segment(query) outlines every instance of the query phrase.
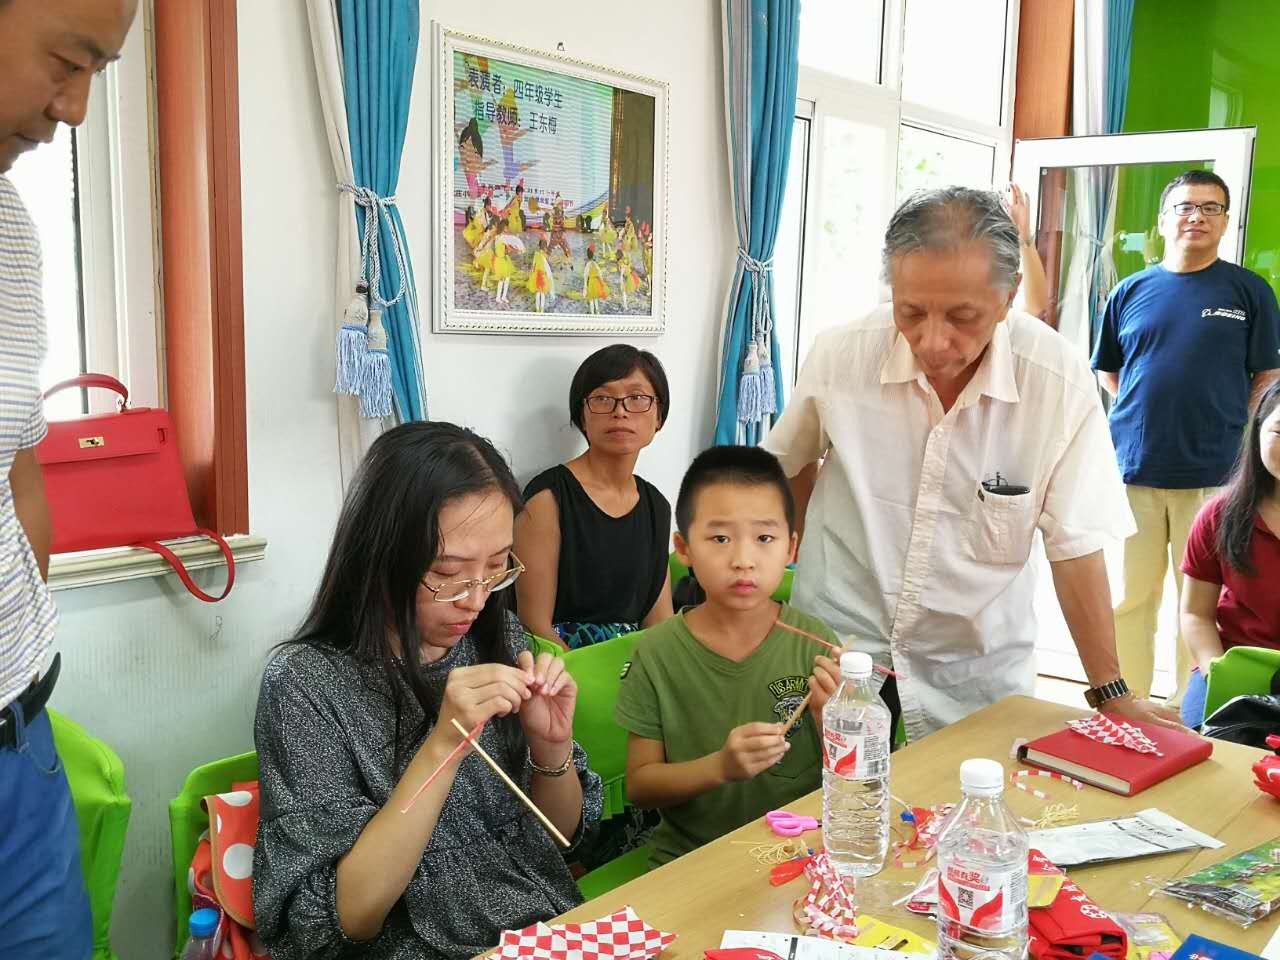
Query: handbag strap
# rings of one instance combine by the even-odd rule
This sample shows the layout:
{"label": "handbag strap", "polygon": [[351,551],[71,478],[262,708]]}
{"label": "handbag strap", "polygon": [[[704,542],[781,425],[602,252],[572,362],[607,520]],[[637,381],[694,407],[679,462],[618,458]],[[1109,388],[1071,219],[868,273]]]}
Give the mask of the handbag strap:
{"label": "handbag strap", "polygon": [[111,390],[121,396],[121,410],[128,406],[128,390],[125,385],[115,378],[108,375],[88,373],[80,375],[60,382],[49,388],[43,395],[43,399],[47,400],[55,394],[67,389],[80,388],[101,388]]}
{"label": "handbag strap", "polygon": [[227,565],[227,579],[224,590],[216,597],[202,591],[194,582],[182,561],[167,547],[156,541],[143,541],[133,545],[156,553],[167,561],[189,592],[198,599],[208,603],[215,603],[228,596],[235,582],[235,565],[232,551],[226,540],[220,535],[207,529],[199,528],[196,532],[213,540],[219,546]]}

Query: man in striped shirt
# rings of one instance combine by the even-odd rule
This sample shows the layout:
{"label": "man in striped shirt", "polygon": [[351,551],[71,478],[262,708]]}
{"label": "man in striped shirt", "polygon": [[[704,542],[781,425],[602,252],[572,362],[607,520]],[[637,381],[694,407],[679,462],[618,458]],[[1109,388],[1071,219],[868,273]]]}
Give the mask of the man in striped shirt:
{"label": "man in striped shirt", "polygon": [[45,345],[40,249],[35,227],[5,174],[21,153],[52,139],[59,123],[77,126],[84,118],[92,76],[117,56],[134,17],[136,0],[0,0],[0,956],[8,960],[84,960],[93,952],[91,920],[81,871],[76,817],[44,707],[57,676],[58,661],[52,650],[57,614],[45,582],[52,528],[34,447],[46,433],[38,378]]}

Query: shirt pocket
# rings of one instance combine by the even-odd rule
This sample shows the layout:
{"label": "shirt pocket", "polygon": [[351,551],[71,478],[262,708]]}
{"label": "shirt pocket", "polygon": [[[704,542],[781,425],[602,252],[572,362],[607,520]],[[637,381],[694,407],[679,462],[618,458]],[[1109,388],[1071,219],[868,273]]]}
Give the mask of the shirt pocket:
{"label": "shirt pocket", "polygon": [[998,564],[1023,564],[1028,559],[1036,527],[1035,496],[1033,492],[1010,495],[1001,495],[980,491],[977,497],[966,549],[971,558],[981,563]]}

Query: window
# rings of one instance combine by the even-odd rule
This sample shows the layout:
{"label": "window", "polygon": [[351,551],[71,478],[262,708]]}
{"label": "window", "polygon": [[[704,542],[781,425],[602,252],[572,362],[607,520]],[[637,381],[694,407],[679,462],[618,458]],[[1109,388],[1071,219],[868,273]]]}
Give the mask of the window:
{"label": "window", "polygon": [[1017,4],[999,0],[804,0],[801,11],[798,98],[791,159],[774,262],[776,304],[775,328],[786,367],[794,379],[814,339],[824,331],[856,318],[889,296],[879,276],[883,231],[898,201],[916,189],[952,184],[992,188],[1007,179],[1012,149],[1012,82],[1017,39]]}
{"label": "window", "polygon": [[[60,126],[53,143],[23,155],[8,174],[37,225],[44,260],[43,291],[49,349],[40,377],[44,388],[84,372],[108,373],[124,381],[139,405],[156,405],[162,400],[156,309],[156,268],[152,165],[146,161],[150,139],[150,103],[145,30],[132,30],[121,57],[94,81],[86,123],[75,131]],[[113,408],[112,396],[104,392],[66,391],[51,400],[45,412],[53,420]]]}

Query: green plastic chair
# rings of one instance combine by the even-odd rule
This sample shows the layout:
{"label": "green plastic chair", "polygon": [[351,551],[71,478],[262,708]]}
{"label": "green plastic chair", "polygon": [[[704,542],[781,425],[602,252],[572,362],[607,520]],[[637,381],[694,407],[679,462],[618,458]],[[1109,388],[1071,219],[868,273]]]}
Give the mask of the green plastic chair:
{"label": "green plastic chair", "polygon": [[132,803],[125,790],[124,767],[118,755],[107,745],[64,716],[50,709],[48,713],[55,744],[68,780],[79,826],[82,870],[91,906],[93,937],[93,960],[117,960],[109,941],[111,917]]}
{"label": "green plastic chair", "polygon": [[[772,596],[773,600],[785,603],[790,603],[795,572],[794,565],[789,565],[786,569],[782,580]],[[669,555],[668,567],[671,585],[673,589],[678,582],[689,574],[689,567],[684,564],[674,552]]]}
{"label": "green plastic chair", "polygon": [[[622,635],[604,642],[564,653],[565,666],[577,683],[578,693],[574,719],[574,736],[585,752],[591,769],[601,777],[604,791],[602,817],[607,820],[628,810],[625,784],[628,732],[614,720],[614,709],[626,665],[630,663],[640,632]],[[647,872],[649,868],[649,849],[641,847],[622,855],[579,878],[578,887],[585,898],[591,899]]]}
{"label": "green plastic chair", "polygon": [[577,887],[586,901],[609,892],[619,886],[648,872],[650,868],[650,848],[646,845],[630,851],[589,872],[577,880]]}
{"label": "green plastic chair", "polygon": [[527,642],[530,650],[536,657],[545,652],[557,657],[562,656],[565,652],[564,648],[557,643],[533,634],[526,631],[525,636]]}
{"label": "green plastic chair", "polygon": [[230,790],[233,783],[257,780],[259,776],[258,756],[254,751],[197,766],[188,776],[180,794],[169,803],[169,813],[173,859],[176,921],[175,959],[186,941],[191,910],[191,895],[188,883],[189,870],[201,834],[208,829],[208,813],[202,806],[203,797]]}
{"label": "green plastic chair", "polygon": [[614,708],[622,680],[622,671],[630,661],[640,632],[621,635],[611,640],[563,653],[565,669],[573,676],[578,688],[574,719],[574,736],[587,755],[591,769],[600,776],[604,784],[604,818],[612,817],[626,810],[625,778],[628,732],[614,720]]}
{"label": "green plastic chair", "polygon": [[1207,718],[1234,697],[1245,695],[1271,694],[1272,679],[1280,669],[1280,651],[1268,648],[1240,646],[1228,649],[1223,656],[1213,660],[1210,669],[1204,714]]}

